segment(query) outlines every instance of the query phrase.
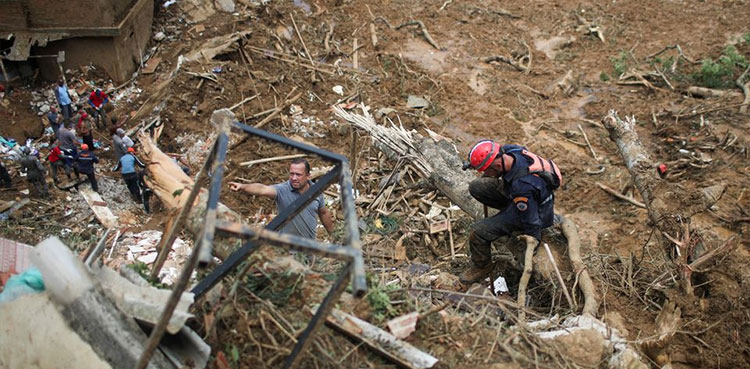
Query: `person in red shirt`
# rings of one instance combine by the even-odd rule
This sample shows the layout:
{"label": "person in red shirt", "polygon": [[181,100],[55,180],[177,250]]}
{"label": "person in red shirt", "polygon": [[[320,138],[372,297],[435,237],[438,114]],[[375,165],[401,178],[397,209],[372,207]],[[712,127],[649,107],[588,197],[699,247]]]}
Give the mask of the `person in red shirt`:
{"label": "person in red shirt", "polygon": [[[106,115],[103,109],[105,105],[109,100],[107,94],[97,88],[97,89],[90,94],[88,101],[94,110],[93,109],[93,114],[97,127],[100,127],[106,124]],[[99,124],[101,119],[101,125]]]}
{"label": "person in red shirt", "polygon": [[72,179],[71,175],[71,171],[69,166],[65,165],[64,155],[59,147],[59,141],[55,140],[53,144],[54,146],[50,151],[47,157],[47,159],[50,164],[52,172],[53,180],[55,184],[59,183],[58,176],[58,169],[62,169],[70,181]]}

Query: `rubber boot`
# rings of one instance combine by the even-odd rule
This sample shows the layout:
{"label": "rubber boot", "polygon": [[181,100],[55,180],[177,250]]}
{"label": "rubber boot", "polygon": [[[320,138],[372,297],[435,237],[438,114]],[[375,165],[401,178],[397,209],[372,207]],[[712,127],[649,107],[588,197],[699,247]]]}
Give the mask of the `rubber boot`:
{"label": "rubber boot", "polygon": [[473,264],[471,267],[460,274],[459,277],[461,283],[466,285],[474,283],[482,280],[490,275],[494,268],[494,263],[489,263],[488,265],[480,267]]}

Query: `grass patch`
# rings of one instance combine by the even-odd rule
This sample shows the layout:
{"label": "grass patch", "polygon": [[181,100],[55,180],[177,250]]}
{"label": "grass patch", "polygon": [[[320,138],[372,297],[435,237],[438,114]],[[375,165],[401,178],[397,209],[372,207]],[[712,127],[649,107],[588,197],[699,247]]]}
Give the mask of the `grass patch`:
{"label": "grass patch", "polygon": [[611,57],[610,60],[612,64],[613,72],[612,77],[619,77],[626,72],[629,68],[628,59],[628,55],[626,51],[621,51],[618,57]]}
{"label": "grass patch", "polygon": [[379,322],[397,316],[398,312],[392,304],[389,292],[397,290],[401,287],[394,285],[386,285],[380,282],[377,275],[367,273],[367,282],[369,291],[367,295],[367,300],[372,310],[373,317]]}
{"label": "grass patch", "polygon": [[724,50],[721,56],[715,61],[712,59],[704,59],[698,72],[694,73],[692,77],[695,83],[701,86],[711,88],[724,88],[733,86],[738,74],[742,72],[748,65],[748,61],[746,57],[738,52],[734,46],[727,46]]}

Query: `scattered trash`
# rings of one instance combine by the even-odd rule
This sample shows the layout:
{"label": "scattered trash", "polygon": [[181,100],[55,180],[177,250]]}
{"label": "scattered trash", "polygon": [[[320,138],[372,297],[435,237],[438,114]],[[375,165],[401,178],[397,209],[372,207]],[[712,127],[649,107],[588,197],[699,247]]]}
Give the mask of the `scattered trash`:
{"label": "scattered trash", "polygon": [[223,71],[223,67],[221,66],[215,66],[217,67],[213,67],[212,70],[213,73],[218,74],[222,72]]}
{"label": "scattered trash", "polygon": [[161,32],[158,32],[153,35],[153,39],[158,42],[164,40],[166,37],[165,33],[160,31]]}
{"label": "scattered trash", "polygon": [[509,292],[509,291],[505,278],[501,276],[498,277],[498,278],[494,280],[493,285],[493,290],[495,295],[505,294]]}
{"label": "scattered trash", "polygon": [[24,295],[42,292],[45,288],[41,273],[38,269],[32,267],[27,269],[21,274],[11,276],[0,293],[0,303],[10,302]]}
{"label": "scattered trash", "polygon": [[419,316],[419,312],[413,312],[408,314],[395,318],[387,322],[388,327],[395,337],[399,339],[403,339],[407,338],[410,334],[416,330],[416,324]]}
{"label": "scattered trash", "polygon": [[429,107],[430,103],[425,98],[412,95],[409,95],[407,101],[407,108],[414,109],[418,109],[425,108]]}
{"label": "scattered trash", "polygon": [[343,87],[339,85],[337,85],[332,88],[333,92],[337,93],[339,95],[343,96],[344,92]]}

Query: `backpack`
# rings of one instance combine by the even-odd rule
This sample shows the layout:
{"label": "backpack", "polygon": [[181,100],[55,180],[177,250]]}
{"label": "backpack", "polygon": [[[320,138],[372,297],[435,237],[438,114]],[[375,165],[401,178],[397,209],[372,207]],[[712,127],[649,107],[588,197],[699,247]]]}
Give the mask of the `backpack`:
{"label": "backpack", "polygon": [[559,188],[563,183],[561,174],[558,166],[550,159],[543,158],[523,148],[515,148],[508,150],[503,150],[502,154],[509,154],[515,152],[519,153],[533,162],[524,170],[520,170],[511,178],[506,179],[509,183],[516,179],[520,178],[529,174],[535,175],[545,180],[549,190],[553,191]]}

